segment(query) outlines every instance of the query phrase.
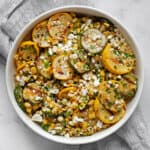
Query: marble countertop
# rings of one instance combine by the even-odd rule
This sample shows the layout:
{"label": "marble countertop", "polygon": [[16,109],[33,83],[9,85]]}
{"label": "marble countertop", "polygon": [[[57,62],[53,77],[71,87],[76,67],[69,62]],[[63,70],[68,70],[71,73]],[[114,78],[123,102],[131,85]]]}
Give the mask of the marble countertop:
{"label": "marble countertop", "polygon": [[[109,0],[102,1],[94,0],[91,2],[95,3],[95,6],[110,13],[112,15],[119,19],[129,30],[133,35],[137,41],[137,43],[143,55],[145,67],[145,81],[143,90],[140,103],[142,105],[143,115],[150,130],[150,102],[149,98],[150,84],[150,31],[150,0],[128,0],[124,1],[118,0]],[[7,93],[5,81],[5,61],[0,57],[0,97],[5,98],[0,100],[0,150],[7,150],[11,148],[13,150],[17,149],[22,150],[50,150],[50,149],[55,150],[61,150],[62,145],[44,139],[39,136],[31,131],[18,117],[11,104],[10,103]],[[0,0],[0,5],[6,1],[4,0]]]}

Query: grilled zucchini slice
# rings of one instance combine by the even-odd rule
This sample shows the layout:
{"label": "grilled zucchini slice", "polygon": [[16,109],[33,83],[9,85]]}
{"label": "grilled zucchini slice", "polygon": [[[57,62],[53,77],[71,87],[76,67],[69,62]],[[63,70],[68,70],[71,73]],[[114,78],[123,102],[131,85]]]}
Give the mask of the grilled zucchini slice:
{"label": "grilled zucchini slice", "polygon": [[86,30],[83,34],[83,35],[81,39],[81,43],[84,48],[90,53],[92,54],[99,53],[104,47],[106,43],[106,39],[105,35],[101,33],[98,29],[90,29]]}
{"label": "grilled zucchini slice", "polygon": [[35,60],[39,55],[39,49],[36,43],[31,41],[26,41],[22,43],[19,48],[19,55],[22,59],[26,61]]}

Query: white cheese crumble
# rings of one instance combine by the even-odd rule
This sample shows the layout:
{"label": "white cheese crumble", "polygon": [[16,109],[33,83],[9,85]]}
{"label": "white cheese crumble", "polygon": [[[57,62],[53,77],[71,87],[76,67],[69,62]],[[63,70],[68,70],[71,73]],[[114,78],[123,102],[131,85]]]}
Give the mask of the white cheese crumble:
{"label": "white cheese crumble", "polygon": [[32,117],[32,121],[38,122],[42,122],[43,119],[41,115],[36,113],[36,115],[35,113]]}
{"label": "white cheese crumble", "polygon": [[79,57],[78,56],[75,52],[75,54],[71,54],[70,57],[71,58],[75,59]]}
{"label": "white cheese crumble", "polygon": [[39,96],[36,96],[35,99],[37,101],[41,100],[43,98]]}
{"label": "white cheese crumble", "polygon": [[68,35],[68,39],[70,40],[78,38],[77,37],[77,36],[71,33]]}
{"label": "white cheese crumble", "polygon": [[86,96],[87,94],[87,90],[86,89],[82,89],[81,92],[82,96]]}
{"label": "white cheese crumble", "polygon": [[70,137],[69,133],[66,133],[64,136],[67,138],[69,138]]}
{"label": "white cheese crumble", "polygon": [[109,120],[113,120],[114,118],[114,116],[110,116],[109,119]]}
{"label": "white cheese crumble", "polygon": [[75,124],[79,122],[84,122],[84,119],[82,118],[77,117],[79,116],[75,116],[73,119],[73,123],[75,123]]}
{"label": "white cheese crumble", "polygon": [[61,122],[65,119],[61,116],[58,116],[57,120],[60,122]]}
{"label": "white cheese crumble", "polygon": [[120,74],[119,76],[118,74],[117,79],[121,79],[122,78]]}
{"label": "white cheese crumble", "polygon": [[49,90],[49,93],[54,94],[58,94],[59,90],[60,89],[54,88],[53,88]]}
{"label": "white cheese crumble", "polygon": [[26,77],[22,76],[23,77],[17,76],[16,75],[16,79],[20,84],[20,86],[24,86],[25,85],[25,81]]}
{"label": "white cheese crumble", "polygon": [[95,81],[93,82],[94,86],[98,86],[100,84],[98,78],[97,80],[93,80]]}
{"label": "white cheese crumble", "polygon": [[45,47],[49,46],[49,43],[45,41],[42,41],[41,44],[41,46]]}
{"label": "white cheese crumble", "polygon": [[53,135],[57,134],[56,133],[56,131],[54,130],[49,130],[48,132],[52,134]]}
{"label": "white cheese crumble", "polygon": [[97,127],[102,128],[103,127],[103,123],[100,121],[98,121],[96,125]]}
{"label": "white cheese crumble", "polygon": [[49,55],[53,55],[53,51],[52,48],[48,48],[48,51]]}

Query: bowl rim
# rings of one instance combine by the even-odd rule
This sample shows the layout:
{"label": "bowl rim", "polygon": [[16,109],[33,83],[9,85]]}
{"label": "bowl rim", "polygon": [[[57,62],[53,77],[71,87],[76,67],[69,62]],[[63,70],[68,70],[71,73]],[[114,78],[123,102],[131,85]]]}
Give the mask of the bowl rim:
{"label": "bowl rim", "polygon": [[[117,19],[113,16],[106,12],[100,9],[89,6],[79,5],[67,5],[69,6],[56,7],[58,8],[51,9],[42,13],[36,17],[31,20],[20,32],[17,36],[10,51],[9,52],[6,65],[6,82],[9,98],[17,114],[20,118],[31,130],[45,138],[52,141],[64,144],[72,144],[70,145],[82,144],[91,143],[96,141],[101,140],[107,137],[115,132],[123,126],[131,116],[135,110],[139,102],[141,93],[142,91],[144,80],[144,71],[143,64],[142,55],[140,51],[137,46],[135,39],[131,33],[129,33],[127,28]],[[35,123],[31,121],[31,119],[26,115],[22,113],[24,113],[20,108],[17,103],[12,94],[12,90],[13,90],[10,85],[10,74],[9,76],[10,63],[13,56],[12,54],[15,50],[15,46],[16,46],[20,38],[26,31],[31,26],[36,22],[40,22],[44,16],[51,15],[51,13],[54,14],[57,12],[65,11],[64,10],[64,8],[67,12],[67,9],[85,9],[91,11],[95,11],[93,12],[98,13],[104,16],[110,20],[114,22],[122,28],[126,33],[129,37],[135,47],[137,53],[138,53],[140,60],[139,59],[140,71],[140,76],[141,74],[140,81],[140,86],[136,94],[136,100],[134,104],[128,113],[128,115],[122,119],[112,127],[109,128],[104,131],[100,131],[100,132],[104,132],[100,135],[95,136],[95,134],[92,135],[92,136],[69,138],[63,137],[63,138],[59,136],[54,136],[43,130],[44,129],[40,130]],[[107,132],[108,129],[112,128],[108,131],[110,132]]]}

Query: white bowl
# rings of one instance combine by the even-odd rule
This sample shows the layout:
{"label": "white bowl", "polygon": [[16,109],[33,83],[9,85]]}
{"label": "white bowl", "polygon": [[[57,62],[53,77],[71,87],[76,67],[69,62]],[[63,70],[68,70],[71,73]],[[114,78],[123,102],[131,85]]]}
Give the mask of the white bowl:
{"label": "white bowl", "polygon": [[[141,59],[141,55],[139,49],[138,49],[134,40],[131,36],[128,31],[120,22],[110,15],[98,9],[97,9],[90,7],[84,6],[80,6],[74,5],[76,6],[69,6],[61,7],[47,11],[47,12],[43,13],[34,19],[27,25],[24,28],[17,37],[9,53],[7,61],[6,72],[6,79],[8,92],[10,99],[11,102],[18,115],[28,127],[34,131],[38,134],[47,139],[57,142],[68,144],[84,144],[94,142],[98,140],[100,140],[108,136],[117,131],[120,127],[124,125],[125,123],[130,117],[134,111],[139,101],[143,85],[144,79],[143,64]],[[14,95],[13,91],[14,89],[14,75],[15,71],[14,60],[14,56],[19,45],[22,40],[26,34],[27,33],[39,22],[47,18],[56,13],[61,12],[70,12],[70,11],[87,15],[91,15],[95,16],[104,17],[111,21],[112,22],[120,29],[131,46],[135,52],[137,61],[137,67],[136,71],[138,78],[138,89],[135,96],[132,100],[128,105],[127,107],[127,111],[124,117],[117,123],[109,128],[90,136],[80,137],[75,137],[67,138],[67,137],[51,135],[51,134],[45,131],[39,126],[36,123],[32,122],[30,118],[21,110],[16,101]]]}

